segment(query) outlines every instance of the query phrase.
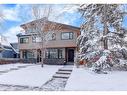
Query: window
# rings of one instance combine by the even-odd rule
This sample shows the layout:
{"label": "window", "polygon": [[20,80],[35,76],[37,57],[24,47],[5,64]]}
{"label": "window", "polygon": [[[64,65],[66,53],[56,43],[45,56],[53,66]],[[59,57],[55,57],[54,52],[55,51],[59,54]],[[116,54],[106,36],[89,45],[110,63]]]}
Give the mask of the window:
{"label": "window", "polygon": [[49,36],[48,39],[49,40],[56,40],[56,34],[55,33],[51,33],[47,36]]}
{"label": "window", "polygon": [[47,49],[46,56],[46,58],[52,58],[50,59],[54,58],[58,58],[58,53],[57,49]]}
{"label": "window", "polygon": [[36,32],[35,28],[33,27],[27,29],[27,33],[31,33]]}
{"label": "window", "polygon": [[30,58],[34,58],[34,53],[32,51],[28,51],[27,55],[29,59]]}
{"label": "window", "polygon": [[29,38],[27,37],[23,38],[20,38],[20,43],[28,43],[29,42]]}
{"label": "window", "polygon": [[34,53],[31,51],[26,50],[24,51],[23,52],[23,58],[25,59],[30,58],[34,58]]}
{"label": "window", "polygon": [[54,32],[52,35],[52,40],[56,40],[56,34]]}
{"label": "window", "polygon": [[58,49],[58,58],[63,58],[62,55],[62,49]]}
{"label": "window", "polygon": [[64,40],[73,39],[73,32],[64,32],[61,34],[61,38]]}
{"label": "window", "polygon": [[33,28],[32,30],[31,28],[26,31],[29,33],[33,32]]}
{"label": "window", "polygon": [[48,57],[53,58],[58,58],[57,53],[58,55],[57,49],[50,49],[50,56]]}
{"label": "window", "polygon": [[37,42],[41,42],[41,37],[33,36],[32,37],[32,42],[36,43]]}
{"label": "window", "polygon": [[53,58],[63,58],[62,53],[62,49],[47,49],[46,54],[46,58],[52,59]]}

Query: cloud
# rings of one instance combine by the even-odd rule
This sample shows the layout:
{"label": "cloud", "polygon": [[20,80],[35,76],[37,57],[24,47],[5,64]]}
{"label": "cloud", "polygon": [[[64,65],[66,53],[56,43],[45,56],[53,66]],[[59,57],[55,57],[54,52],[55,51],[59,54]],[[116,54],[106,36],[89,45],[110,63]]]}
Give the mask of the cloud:
{"label": "cloud", "polygon": [[80,16],[80,15],[77,16],[76,14],[79,12],[77,10],[78,6],[76,5],[71,5],[69,4],[65,5],[61,4],[63,5],[53,5],[52,7],[52,11],[50,15],[49,20],[54,21],[65,24],[69,24],[72,25],[75,21],[76,20],[81,17]]}
{"label": "cloud", "polygon": [[[3,5],[2,8],[0,5],[0,9],[1,7],[4,15],[5,20],[16,21],[23,21],[25,22],[30,21],[35,18],[32,17],[31,9],[32,5],[27,4],[27,5],[18,4],[14,7],[7,7]],[[69,14],[73,14],[77,12],[78,5],[63,4],[49,5],[41,4],[43,5],[38,5],[36,6],[41,6],[41,12],[42,12],[40,17],[42,17],[46,15],[46,12],[44,10],[46,9],[44,8],[50,6],[52,7],[52,11],[49,19],[52,20],[53,20],[64,23],[68,24],[69,22],[69,20],[67,19],[65,19],[64,15],[68,13]],[[74,19],[73,17],[72,19]]]}
{"label": "cloud", "polygon": [[[51,5],[53,4],[46,5],[42,4],[44,5],[35,5],[35,9],[37,6],[37,10],[40,10],[37,12],[40,12],[38,17],[41,18],[48,16],[48,19],[51,21],[53,21],[65,24],[71,24],[76,20],[77,16],[75,18],[75,14],[78,12],[77,9],[79,6],[78,5],[66,4],[59,4],[53,5],[55,4]],[[50,14],[48,10],[50,9],[50,11],[51,9]]]}
{"label": "cloud", "polygon": [[16,6],[12,8],[8,8],[4,6],[2,8],[2,12],[4,16],[5,21],[6,20],[13,21],[21,21],[20,16],[19,18],[20,8],[19,10],[20,6],[18,5],[16,5]]}
{"label": "cloud", "polygon": [[7,30],[7,32],[3,34],[7,39],[9,42],[18,42],[18,40],[16,34],[17,36],[18,32],[19,34],[22,29],[18,26],[14,26],[16,27],[11,27],[11,28]]}

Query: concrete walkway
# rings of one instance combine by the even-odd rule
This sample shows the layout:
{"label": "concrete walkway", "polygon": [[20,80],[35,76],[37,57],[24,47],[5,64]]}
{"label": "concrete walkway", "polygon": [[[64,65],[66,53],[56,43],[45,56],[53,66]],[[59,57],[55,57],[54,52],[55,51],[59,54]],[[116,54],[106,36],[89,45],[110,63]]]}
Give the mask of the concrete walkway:
{"label": "concrete walkway", "polygon": [[67,65],[61,68],[53,75],[52,79],[45,83],[41,88],[41,90],[48,91],[63,91],[65,87],[67,81],[71,74],[73,67],[72,65]]}

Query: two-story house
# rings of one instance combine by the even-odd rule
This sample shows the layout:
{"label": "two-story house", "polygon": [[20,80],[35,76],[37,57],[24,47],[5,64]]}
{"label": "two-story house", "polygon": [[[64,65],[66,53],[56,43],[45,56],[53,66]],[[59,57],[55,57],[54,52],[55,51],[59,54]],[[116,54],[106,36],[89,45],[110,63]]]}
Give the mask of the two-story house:
{"label": "two-story house", "polygon": [[[60,64],[64,64],[64,62],[68,63],[69,62],[74,62],[74,57],[77,50],[76,40],[77,38],[80,34],[80,28],[64,24],[54,22],[47,20],[44,28],[42,32],[48,32],[52,31],[50,26],[49,24],[55,25],[56,26],[60,26],[59,30],[57,30],[57,27],[55,30],[52,34],[50,39],[44,47],[46,48],[44,62],[46,64],[56,64],[54,65]],[[41,52],[40,48],[41,46],[41,39],[40,41],[39,37],[32,36],[32,35],[36,35],[37,32],[35,28],[36,23],[38,23],[38,21],[42,20],[41,24],[42,22],[43,24],[43,19],[39,19],[39,20],[32,21],[28,23],[24,24],[21,25],[21,26],[25,31],[25,33],[24,34],[20,34],[16,35],[18,36],[19,47],[20,57],[22,59],[29,59],[33,58],[36,59],[37,62],[41,61],[41,56],[40,58]]]}

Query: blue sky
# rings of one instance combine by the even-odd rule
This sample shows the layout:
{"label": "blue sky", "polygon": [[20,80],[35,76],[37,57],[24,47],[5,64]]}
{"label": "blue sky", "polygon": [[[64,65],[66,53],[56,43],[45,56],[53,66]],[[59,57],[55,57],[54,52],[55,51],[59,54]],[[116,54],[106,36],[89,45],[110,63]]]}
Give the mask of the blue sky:
{"label": "blue sky", "polygon": [[[31,6],[33,5],[27,4],[2,4],[4,5],[0,5],[0,11],[2,11],[4,15],[4,19],[5,19],[3,23],[2,21],[2,28],[0,28],[0,34],[1,34],[7,37],[9,42],[17,42],[17,39],[16,34],[20,33],[20,32],[22,29],[20,27],[21,24],[31,21],[34,19],[31,15]],[[63,14],[57,19],[54,20],[57,22],[58,22],[71,25],[79,27],[83,21],[82,17],[81,19],[81,14],[77,12],[77,6],[71,5],[65,5],[61,4],[57,5],[53,4],[55,5],[52,5],[53,9],[53,14],[52,14],[50,19],[53,20],[54,15],[56,15]],[[127,28],[127,17],[124,18],[123,26]],[[43,4],[42,6],[44,7],[47,6]]]}
{"label": "blue sky", "polygon": [[127,16],[125,16],[123,21],[123,25],[126,29],[127,27]]}

